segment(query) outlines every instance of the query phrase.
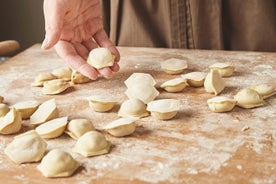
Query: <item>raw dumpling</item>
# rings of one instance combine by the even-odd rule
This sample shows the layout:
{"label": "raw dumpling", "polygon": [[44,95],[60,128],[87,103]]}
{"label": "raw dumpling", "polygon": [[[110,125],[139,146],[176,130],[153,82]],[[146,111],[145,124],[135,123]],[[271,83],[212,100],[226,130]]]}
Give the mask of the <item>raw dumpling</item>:
{"label": "raw dumpling", "polygon": [[63,118],[59,118],[53,119],[38,126],[35,130],[42,138],[55,138],[61,135],[64,131],[66,127],[68,118],[66,117],[61,117]]}
{"label": "raw dumpling", "polygon": [[127,88],[131,88],[133,86],[137,84],[143,83],[146,86],[155,86],[156,82],[152,76],[150,74],[146,73],[134,73],[124,82],[127,87]]}
{"label": "raw dumpling", "polygon": [[42,90],[43,94],[58,94],[64,91],[68,88],[70,87],[70,83],[66,81],[63,79],[57,79],[53,80],[44,82]]}
{"label": "raw dumpling", "polygon": [[74,151],[86,157],[94,156],[99,155],[105,154],[109,152],[110,148],[110,143],[106,140],[105,136],[101,133],[96,131],[89,131],[83,135],[78,139],[76,144],[74,148]]}
{"label": "raw dumpling", "polygon": [[1,103],[0,104],[0,118],[6,115],[10,110],[8,105]]}
{"label": "raw dumpling", "polygon": [[203,72],[190,72],[192,73],[188,73],[180,76],[185,79],[186,79],[188,84],[190,85],[188,86],[196,87],[200,87],[204,85],[204,82],[207,74]]}
{"label": "raw dumpling", "polygon": [[215,112],[227,112],[232,110],[236,104],[237,103],[236,100],[233,99],[228,97],[218,96],[219,97],[215,97],[207,100],[207,103],[210,109]]}
{"label": "raw dumpling", "polygon": [[185,60],[175,58],[171,58],[167,60],[166,60],[162,62],[161,61],[161,65],[162,71],[163,69],[166,73],[171,74],[177,74],[181,73],[186,69],[188,68],[187,61]]}
{"label": "raw dumpling", "polygon": [[98,112],[106,112],[112,109],[116,103],[116,100],[112,98],[108,97],[100,96],[90,96],[92,97],[88,97],[89,106],[95,111]]}
{"label": "raw dumpling", "polygon": [[21,163],[36,162],[41,160],[45,153],[47,147],[47,143],[33,130],[32,130],[23,134],[16,136],[12,142],[7,146],[5,150],[5,154],[13,161],[20,164]]}
{"label": "raw dumpling", "polygon": [[28,119],[29,119],[31,115],[35,112],[40,104],[39,102],[35,101],[26,101],[17,103],[16,104],[12,106],[15,108],[20,112],[23,120]]}
{"label": "raw dumpling", "polygon": [[21,128],[22,124],[22,120],[20,112],[19,112],[14,108],[12,107],[8,113],[5,116],[0,118],[0,134],[11,134],[19,132]]}
{"label": "raw dumpling", "polygon": [[187,85],[186,80],[187,79],[181,78],[177,78],[164,82],[163,85],[162,83],[160,87],[167,91],[168,92],[179,92],[183,90],[186,86]]}
{"label": "raw dumpling", "polygon": [[255,85],[250,87],[250,89],[252,89],[258,92],[263,98],[264,99],[268,98],[276,94],[276,90],[271,86],[267,84],[258,84],[260,85]]}
{"label": "raw dumpling", "polygon": [[222,77],[228,77],[232,75],[234,71],[235,67],[233,65],[225,63],[216,63],[212,65],[209,68],[212,70],[217,70]]}
{"label": "raw dumpling", "polygon": [[114,121],[106,125],[103,129],[105,130],[112,135],[118,137],[126,136],[131,134],[135,131],[136,127],[135,121],[139,118],[131,118],[127,117],[129,118],[121,118]]}
{"label": "raw dumpling", "polygon": [[55,69],[51,72],[56,78],[65,80],[66,81],[70,81],[71,79],[72,69],[68,67],[61,67],[63,68],[59,68]]}
{"label": "raw dumpling", "polygon": [[159,94],[155,87],[151,86],[144,85],[143,83],[137,83],[137,84],[126,90],[125,93],[126,94],[128,98],[133,99],[131,98],[139,99],[145,103],[145,104],[149,103],[149,102],[154,100]]}
{"label": "raw dumpling", "polygon": [[237,102],[237,105],[244,108],[252,108],[265,105],[264,104],[264,101],[261,95],[257,94],[259,93],[254,90],[249,88],[247,88],[238,92],[234,97],[234,98]]}
{"label": "raw dumpling", "polygon": [[134,98],[135,99],[130,99],[123,102],[119,110],[118,115],[122,117],[145,117],[149,115],[149,112],[145,109],[147,108],[146,104],[142,101]]}
{"label": "raw dumpling", "polygon": [[83,75],[77,71],[74,70],[72,73],[71,78],[71,82],[74,84],[79,84],[86,83],[91,81],[92,80],[87,77]]}
{"label": "raw dumpling", "polygon": [[70,136],[75,139],[77,139],[87,132],[90,131],[95,130],[94,126],[93,126],[92,122],[86,119],[73,119],[68,123],[67,128],[65,132],[66,133]]}
{"label": "raw dumpling", "polygon": [[57,118],[58,114],[58,110],[56,104],[55,99],[51,99],[41,104],[35,112],[31,115],[30,120],[30,124],[37,125],[43,123],[52,119]]}
{"label": "raw dumpling", "polygon": [[55,150],[51,150],[42,160],[38,167],[37,167],[40,172],[46,177],[66,177],[71,176],[80,165],[79,164],[70,154],[59,149],[53,149]]}
{"label": "raw dumpling", "polygon": [[179,101],[175,99],[162,99],[160,100],[156,100],[149,103],[147,107],[147,110],[150,111],[152,116],[157,119],[163,120],[167,120],[173,118],[177,113],[179,111],[180,105]]}
{"label": "raw dumpling", "polygon": [[87,62],[90,65],[96,68],[96,69],[100,69],[106,67],[112,66],[114,64],[115,56],[106,48],[94,48],[89,54]]}
{"label": "raw dumpling", "polygon": [[204,83],[204,87],[206,91],[206,92],[213,93],[216,95],[217,95],[222,92],[225,87],[225,83],[224,81],[217,70],[211,70],[211,72],[207,75],[205,80]]}
{"label": "raw dumpling", "polygon": [[42,87],[44,82],[51,80],[57,79],[57,77],[50,73],[41,73],[43,74],[39,74],[36,78],[35,76],[34,82],[30,85],[33,86],[38,87]]}

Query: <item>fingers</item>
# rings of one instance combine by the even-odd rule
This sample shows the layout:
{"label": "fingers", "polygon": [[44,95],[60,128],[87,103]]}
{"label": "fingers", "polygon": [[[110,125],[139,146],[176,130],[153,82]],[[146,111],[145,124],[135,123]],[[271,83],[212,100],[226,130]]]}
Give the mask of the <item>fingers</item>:
{"label": "fingers", "polygon": [[93,37],[98,44],[99,45],[102,47],[108,48],[115,56],[115,60],[117,63],[120,59],[120,55],[119,52],[114,45],[110,40],[107,35],[103,29],[102,29],[96,33]]}
{"label": "fingers", "polygon": [[99,74],[97,70],[89,65],[78,53],[79,52],[83,52],[83,48],[79,47],[81,48],[76,49],[72,43],[65,41],[59,41],[55,46],[55,48],[59,56],[72,68],[78,71],[84,75],[88,77],[93,80],[97,79],[98,75]]}
{"label": "fingers", "polygon": [[48,49],[54,46],[58,41],[60,37],[62,29],[64,22],[64,18],[66,10],[66,9],[60,2],[60,1],[45,0],[44,3],[44,9],[45,27],[46,35],[41,47],[44,49]]}

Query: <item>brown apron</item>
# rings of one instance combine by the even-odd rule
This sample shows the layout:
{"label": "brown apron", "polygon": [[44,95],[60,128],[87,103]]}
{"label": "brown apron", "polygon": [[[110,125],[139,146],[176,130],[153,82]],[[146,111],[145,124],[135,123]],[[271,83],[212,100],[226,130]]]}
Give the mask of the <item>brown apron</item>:
{"label": "brown apron", "polygon": [[116,45],[123,46],[163,47],[170,48],[207,49],[239,50],[262,51],[276,51],[276,0],[252,0],[248,1],[240,0],[102,0],[104,26],[110,38]]}

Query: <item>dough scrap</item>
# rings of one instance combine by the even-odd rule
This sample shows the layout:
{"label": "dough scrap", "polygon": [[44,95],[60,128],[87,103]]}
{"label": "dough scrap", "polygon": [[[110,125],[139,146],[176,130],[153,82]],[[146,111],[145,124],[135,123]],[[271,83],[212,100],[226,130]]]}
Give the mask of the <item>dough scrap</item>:
{"label": "dough scrap", "polygon": [[8,105],[1,103],[0,104],[0,118],[6,115],[10,110]]}
{"label": "dough scrap", "polygon": [[89,105],[94,111],[99,112],[106,112],[112,109],[117,102],[116,101],[114,98],[101,96],[91,96],[87,98],[87,99],[89,103]]}
{"label": "dough scrap", "polygon": [[50,138],[55,138],[61,135],[64,131],[66,127],[67,123],[68,117],[63,117],[59,118],[53,119],[42,124],[37,127],[36,127],[35,131],[43,138],[52,139]]}
{"label": "dough scrap", "polygon": [[41,160],[45,153],[47,147],[47,143],[33,130],[31,130],[25,133],[14,137],[14,140],[7,146],[5,150],[4,150],[6,155],[14,162],[19,164],[23,163],[36,162]]}
{"label": "dough scrap", "polygon": [[113,66],[115,58],[115,56],[106,48],[94,48],[89,54],[88,58],[87,63],[97,69],[100,69],[106,67]]}
{"label": "dough scrap", "polygon": [[121,118],[111,122],[104,127],[103,129],[106,131],[110,134],[116,137],[121,137],[126,136],[131,134],[135,131],[136,127],[135,121],[140,118],[133,118],[128,117],[124,118]]}
{"label": "dough scrap", "polygon": [[154,79],[150,74],[146,73],[134,73],[124,82],[127,87],[128,88],[132,88],[130,87],[137,85],[135,84],[140,84],[141,82],[146,86],[154,86],[156,85],[156,81]]}
{"label": "dough scrap", "polygon": [[33,83],[31,83],[31,86],[36,87],[42,87],[44,83],[45,82],[51,80],[57,79],[57,77],[50,73],[42,73],[37,76],[35,78]]}
{"label": "dough scrap", "polygon": [[21,114],[23,120],[29,119],[31,115],[35,112],[40,104],[39,102],[35,101],[23,101],[25,102],[20,102],[13,105],[13,107],[17,109]]}
{"label": "dough scrap", "polygon": [[179,100],[173,99],[163,99],[159,100],[156,100],[149,103],[148,102],[147,110],[150,111],[152,116],[157,119],[163,120],[167,120],[172,118],[176,115],[180,108],[180,104]]}
{"label": "dough scrap", "polygon": [[188,86],[197,87],[202,87],[204,84],[205,79],[207,74],[203,72],[192,72],[188,73],[180,76],[185,79],[186,79],[188,84],[190,85]]}
{"label": "dough scrap", "polygon": [[80,165],[70,154],[66,152],[59,149],[55,149],[48,152],[48,153],[42,160],[41,162],[37,167],[40,172],[46,177],[68,177],[72,175]]}
{"label": "dough scrap", "polygon": [[225,82],[222,78],[217,70],[211,70],[211,71],[206,77],[204,83],[204,87],[206,91],[206,92],[213,93],[216,95],[217,95],[222,92],[225,87]]}
{"label": "dough scrap", "polygon": [[72,70],[71,68],[67,67],[62,67],[60,68],[54,69],[51,73],[58,79],[62,79],[66,81],[70,81],[71,80]]}
{"label": "dough scrap", "polygon": [[266,99],[276,94],[276,90],[270,85],[266,84],[257,84],[259,85],[254,85],[249,88],[252,89],[258,92],[263,98],[264,99]]}
{"label": "dough scrap", "polygon": [[11,134],[19,132],[22,126],[22,120],[21,115],[16,109],[12,107],[8,113],[5,116],[0,118],[0,134]]}
{"label": "dough scrap", "polygon": [[52,80],[44,82],[42,90],[43,94],[58,94],[64,91],[68,88],[70,87],[70,83],[63,79],[55,79],[53,80]]}
{"label": "dough scrap", "polygon": [[182,59],[172,58],[166,60],[162,62],[161,63],[161,69],[167,73],[170,74],[177,74],[181,73],[186,69],[188,68],[187,61]]}
{"label": "dough scrap", "polygon": [[252,108],[256,107],[263,106],[265,103],[261,95],[260,95],[254,90],[249,88],[245,88],[238,92],[234,97],[234,98],[237,102],[237,105],[243,108]]}
{"label": "dough scrap", "polygon": [[67,129],[66,127],[65,133],[66,133],[71,137],[76,140],[80,137],[87,132],[94,130],[95,130],[95,128],[90,120],[84,119],[72,119],[67,125]]}
{"label": "dough scrap", "polygon": [[207,100],[207,103],[210,109],[214,112],[227,112],[232,110],[235,106],[237,102],[237,101],[231,98],[222,96],[218,96]]}
{"label": "dough scrap", "polygon": [[78,139],[76,144],[74,148],[74,151],[86,157],[94,156],[99,155],[105,154],[109,152],[110,148],[110,143],[106,140],[105,136],[101,133],[96,131],[89,131],[83,135]]}
{"label": "dough scrap", "polygon": [[118,112],[118,115],[122,117],[145,117],[149,115],[149,112],[145,109],[147,108],[146,104],[142,101],[138,99],[132,98],[134,99],[129,99],[125,101],[122,103]]}
{"label": "dough scrap", "polygon": [[91,79],[83,75],[77,71],[74,70],[72,73],[71,78],[71,82],[74,84],[81,84],[86,83],[91,81]]}
{"label": "dough scrap", "polygon": [[208,67],[212,70],[218,70],[219,74],[223,77],[227,77],[232,76],[233,72],[234,72],[235,68],[233,65],[225,63],[216,63]]}
{"label": "dough scrap", "polygon": [[50,99],[50,100],[43,102],[38,108],[31,116],[30,119],[30,124],[35,125],[41,124],[45,122],[58,117],[58,110],[56,104],[55,99]]}
{"label": "dough scrap", "polygon": [[187,86],[186,79],[182,78],[174,78],[176,79],[169,80],[160,85],[160,87],[167,91],[168,92],[172,92],[172,93],[176,92],[180,92],[184,90],[183,89]]}

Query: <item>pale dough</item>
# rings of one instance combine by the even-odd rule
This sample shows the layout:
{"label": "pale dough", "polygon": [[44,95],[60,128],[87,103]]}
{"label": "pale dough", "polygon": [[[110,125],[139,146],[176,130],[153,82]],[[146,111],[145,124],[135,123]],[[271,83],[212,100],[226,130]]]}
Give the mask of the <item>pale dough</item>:
{"label": "pale dough", "polygon": [[31,115],[35,112],[40,104],[39,102],[35,101],[23,101],[25,102],[20,102],[13,105],[13,107],[17,109],[21,114],[23,120],[28,119],[29,119]]}
{"label": "pale dough", "polygon": [[137,84],[129,88],[125,91],[126,96],[131,99],[135,98],[139,99],[145,103],[145,104],[149,103],[149,102],[154,100],[159,94],[159,93],[156,89],[156,88],[152,86],[148,86],[143,83],[137,83]]}
{"label": "pale dough", "polygon": [[58,110],[56,104],[55,99],[50,99],[50,100],[43,102],[33,114],[31,115],[30,120],[30,124],[37,125],[43,123],[52,119],[57,118],[58,114]]}
{"label": "pale dough", "polygon": [[39,75],[35,77],[34,82],[31,83],[31,86],[40,87],[42,87],[44,82],[51,80],[57,79],[57,77],[50,73],[43,73],[39,74]]}
{"label": "pale dough", "polygon": [[186,79],[182,78],[174,78],[176,79],[172,79],[165,82],[160,85],[160,87],[167,91],[168,92],[172,92],[172,93],[176,92],[180,92],[184,90],[183,89],[187,86]]}
{"label": "pale dough", "polygon": [[72,73],[71,78],[71,82],[74,84],[81,84],[86,83],[91,81],[91,79],[83,75],[77,71],[74,70]]}
{"label": "pale dough", "polygon": [[228,77],[232,75],[235,69],[235,67],[233,65],[225,63],[216,63],[208,67],[212,70],[217,70],[222,77]]}
{"label": "pale dough", "polygon": [[217,95],[223,91],[225,87],[225,82],[217,70],[211,70],[209,74],[206,77],[204,83],[204,87],[206,91],[206,92],[213,93],[216,95]]}
{"label": "pale dough", "polygon": [[41,162],[37,167],[40,172],[46,177],[67,177],[72,175],[80,165],[70,154],[66,152],[59,149],[55,149],[53,150],[52,150],[43,158]]}
{"label": "pale dough", "polygon": [[109,152],[110,148],[110,143],[106,140],[105,136],[101,133],[96,131],[89,131],[83,135],[78,139],[76,144],[74,148],[74,151],[86,157],[94,156],[99,155],[105,154]]}
{"label": "pale dough", "polygon": [[216,97],[214,97],[210,99],[207,100],[207,103],[210,109],[215,112],[227,112],[232,110],[235,106],[237,102],[237,101],[232,98],[220,96]]}
{"label": "pale dough", "polygon": [[237,93],[234,97],[234,99],[237,101],[237,105],[244,108],[252,108],[256,107],[263,106],[265,103],[261,95],[257,94],[259,93],[254,90],[249,88],[245,88],[247,89],[243,89]]}
{"label": "pale dough", "polygon": [[67,125],[67,129],[66,127],[65,133],[66,133],[74,139],[76,139],[76,140],[84,134],[89,131],[95,130],[95,129],[91,121],[87,119],[72,119]]}
{"label": "pale dough", "polygon": [[55,79],[53,80],[52,80],[44,82],[42,90],[43,94],[58,94],[64,91],[68,88],[70,87],[70,83],[63,79]]}
{"label": "pale dough", "polygon": [[166,60],[162,62],[161,63],[161,69],[167,73],[170,74],[177,74],[181,73],[186,69],[188,68],[187,61],[182,59],[172,58]]}
{"label": "pale dough", "polygon": [[101,96],[91,96],[87,98],[87,99],[89,103],[89,105],[94,111],[99,112],[106,112],[112,109],[117,102],[116,101],[114,98]]}
{"label": "pale dough", "polygon": [[118,115],[122,117],[145,117],[149,115],[149,112],[145,109],[147,108],[146,104],[142,101],[138,99],[132,98],[134,99],[129,99],[125,101],[122,103],[118,112]]}
{"label": "pale dough", "polygon": [[205,79],[207,74],[203,72],[192,72],[188,73],[180,76],[185,79],[186,79],[188,84],[190,85],[188,86],[197,87],[202,87],[204,84]]}
{"label": "pale dough", "polygon": [[35,130],[42,138],[48,138],[46,139],[55,138],[61,135],[64,131],[66,127],[68,118],[66,117],[63,117],[59,118],[53,119],[38,126]]}
{"label": "pale dough", "polygon": [[63,68],[59,68],[55,69],[51,72],[56,78],[66,80],[64,81],[69,81],[71,80],[72,70],[71,68],[67,67],[61,67]]}
{"label": "pale dough", "polygon": [[159,100],[156,100],[149,103],[147,107],[147,110],[150,111],[152,116],[157,119],[163,120],[167,120],[172,118],[176,115],[180,108],[180,104],[179,100],[173,99],[163,99]]}
{"label": "pale dough", "polygon": [[150,74],[146,73],[133,73],[128,79],[124,81],[124,82],[127,87],[127,88],[131,88],[131,87],[136,85],[137,84],[143,83],[146,86],[154,86],[156,85],[156,81],[154,79]]}
{"label": "pale dough", "polygon": [[1,103],[0,104],[0,118],[6,115],[10,110],[8,105]]}
{"label": "pale dough", "polygon": [[5,154],[13,161],[20,164],[21,163],[36,162],[41,160],[45,153],[47,147],[47,143],[33,130],[32,130],[22,134],[14,137],[14,140],[9,144],[8,145],[5,150]]}
{"label": "pale dough", "polygon": [[116,137],[121,137],[126,136],[131,134],[135,131],[136,127],[135,121],[139,118],[133,118],[127,117],[125,118],[121,118],[111,122],[112,123],[107,124],[103,129],[105,130],[112,135]]}
{"label": "pale dough", "polygon": [[18,112],[13,106],[8,113],[3,117],[0,118],[0,134],[11,134],[19,132],[22,126],[22,120],[20,112]]}
{"label": "pale dough", "polygon": [[113,66],[115,58],[115,56],[106,48],[96,48],[91,51],[90,51],[87,62],[90,65],[96,68],[97,69],[101,69],[101,68]]}
{"label": "pale dough", "polygon": [[252,89],[258,92],[263,98],[264,99],[268,98],[276,94],[276,90],[270,85],[266,84],[257,84],[259,85],[254,85],[250,87]]}

